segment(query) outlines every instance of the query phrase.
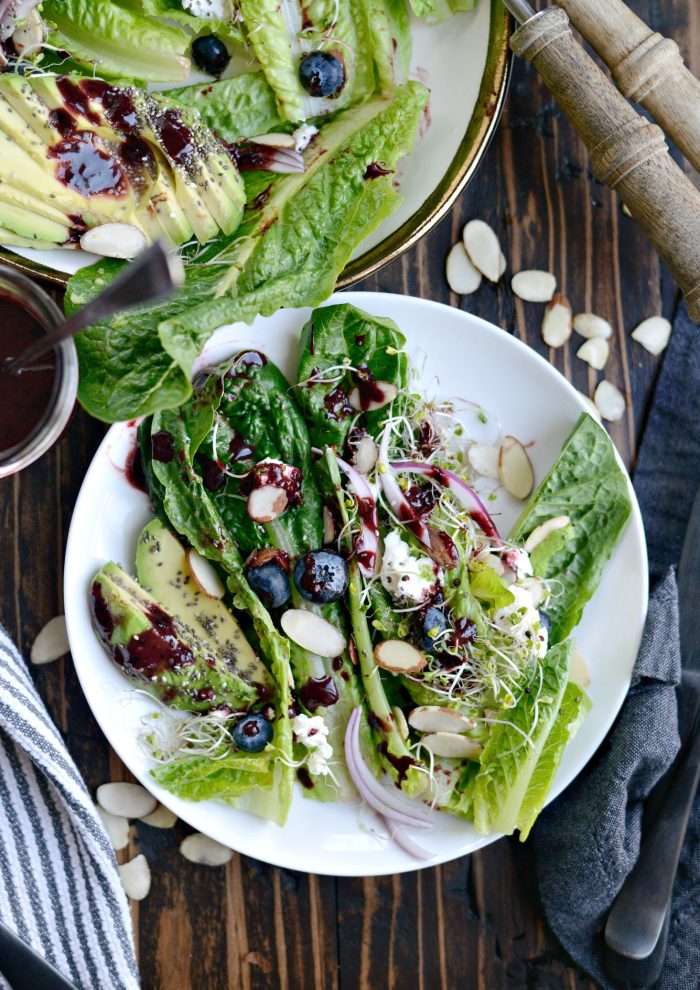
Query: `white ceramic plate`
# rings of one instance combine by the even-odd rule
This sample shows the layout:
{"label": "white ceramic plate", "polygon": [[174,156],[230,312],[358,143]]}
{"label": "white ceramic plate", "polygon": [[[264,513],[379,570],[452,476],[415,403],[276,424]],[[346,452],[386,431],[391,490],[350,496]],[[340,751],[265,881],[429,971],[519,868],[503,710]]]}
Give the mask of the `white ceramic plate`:
{"label": "white ceramic plate", "polygon": [[[431,98],[419,130],[419,140],[410,158],[401,163],[398,178],[404,202],[355,252],[356,259],[386,241],[408,221],[423,214],[426,202],[455,168],[454,164],[476,107],[488,54],[492,0],[481,0],[474,11],[460,14],[433,28],[412,15],[411,28],[413,43],[410,77],[421,81],[431,89]],[[51,271],[72,274],[97,260],[96,256],[74,250],[43,251],[31,249],[11,248],[14,253]],[[502,76],[494,83],[497,99],[491,122],[495,128],[506,79]],[[439,214],[443,213],[458,190],[452,186],[445,191]],[[385,252],[388,258],[396,252],[396,245],[387,243]],[[491,132],[481,133],[478,140],[485,145]],[[200,73],[192,77],[193,83],[208,79]],[[414,230],[405,231],[403,239],[408,242]],[[461,153],[465,158],[473,150],[463,148]],[[368,271],[364,270],[353,277],[363,277]],[[500,37],[494,41],[500,47],[502,41]],[[411,226],[420,226],[418,218]],[[499,26],[503,16],[499,12]]]}
{"label": "white ceramic plate", "polygon": [[[106,655],[91,629],[88,592],[92,576],[110,558],[133,571],[137,535],[151,515],[147,497],[129,485],[121,468],[134,437],[134,426],[119,424],[111,429],[89,468],[75,508],[68,542],[65,571],[65,609],[74,663],[90,707],[113,748],[137,778],[191,826],[248,855],[273,864],[313,873],[360,876],[402,872],[447,861],[471,852],[499,836],[480,837],[469,824],[442,813],[436,814],[434,829],[420,834],[421,843],[436,852],[430,863],[419,863],[399,849],[362,828],[357,805],[321,804],[297,794],[285,829],[214,802],[195,804],[179,800],[153,784],[149,774],[150,762],[135,741],[140,716],[154,707],[148,699],[129,690],[128,682]],[[469,314],[437,303],[397,295],[345,292],[328,301],[353,303],[378,316],[393,318],[406,335],[413,363],[425,361],[424,381],[437,378],[442,397],[459,396],[479,402],[497,416],[504,431],[532,444],[529,451],[538,481],[545,474],[585,406],[579,393],[546,361],[509,334]],[[647,558],[640,513],[630,485],[633,516],[576,633],[577,643],[590,667],[592,710],[566,752],[549,799],[561,792],[586,764],[608,731],[626,694],[647,608]],[[243,348],[261,349],[293,379],[299,332],[310,310],[290,310],[244,325],[222,328],[213,342],[218,358]],[[521,505],[501,491],[494,507],[499,528],[507,533]]]}

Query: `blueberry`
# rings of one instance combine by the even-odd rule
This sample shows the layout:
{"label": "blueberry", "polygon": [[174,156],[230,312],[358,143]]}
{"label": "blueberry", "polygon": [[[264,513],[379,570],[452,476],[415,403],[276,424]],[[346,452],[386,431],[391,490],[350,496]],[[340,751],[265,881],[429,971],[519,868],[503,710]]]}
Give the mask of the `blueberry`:
{"label": "blueberry", "polygon": [[319,51],[306,54],[301,60],[299,68],[299,76],[302,87],[313,97],[331,97],[337,95],[345,85],[345,70],[341,61],[333,53]]}
{"label": "blueberry", "polygon": [[275,558],[265,562],[247,567],[245,572],[247,580],[251,587],[268,607],[277,608],[284,604],[290,597],[290,586],[289,579],[282,565]]}
{"label": "blueberry", "polygon": [[224,43],[215,35],[207,35],[196,38],[192,44],[192,56],[196,65],[204,72],[211,75],[218,75],[224,71],[230,60],[230,56]]}
{"label": "blueberry", "polygon": [[547,613],[540,610],[539,613],[540,626],[542,630],[546,630],[548,634],[551,628],[551,620]]}
{"label": "blueberry", "polygon": [[273,724],[260,714],[253,713],[247,715],[236,722],[232,730],[233,741],[239,749],[247,752],[256,753],[262,751],[273,738]]}
{"label": "blueberry", "polygon": [[434,606],[430,606],[424,611],[421,626],[421,645],[423,650],[430,653],[435,652],[435,641],[440,634],[446,629],[446,622],[445,617],[442,611]]}
{"label": "blueberry", "polygon": [[345,561],[339,554],[325,550],[316,550],[301,556],[297,562],[294,573],[295,582],[302,596],[307,600],[317,604],[327,604],[336,601],[342,597],[348,586],[348,569]]}

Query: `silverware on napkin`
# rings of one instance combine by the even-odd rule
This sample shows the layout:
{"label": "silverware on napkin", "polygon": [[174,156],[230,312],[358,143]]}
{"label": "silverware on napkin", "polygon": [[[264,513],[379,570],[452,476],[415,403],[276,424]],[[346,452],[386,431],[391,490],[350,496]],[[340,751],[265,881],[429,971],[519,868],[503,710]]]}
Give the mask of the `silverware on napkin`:
{"label": "silverware on napkin", "polygon": [[647,814],[651,820],[644,832],[638,861],[623,884],[606,922],[604,964],[609,976],[623,986],[633,988],[650,987],[659,978],[666,954],[672,890],[690,813],[700,778],[700,554],[700,487],[694,502],[685,538],[677,577],[679,600],[679,624],[682,664],[682,679],[677,689],[678,705],[678,726],[681,743],[679,755],[647,799]]}
{"label": "silverware on napkin", "polygon": [[64,977],[47,961],[4,924],[0,923],[0,972],[12,990],[76,990],[73,984]]}

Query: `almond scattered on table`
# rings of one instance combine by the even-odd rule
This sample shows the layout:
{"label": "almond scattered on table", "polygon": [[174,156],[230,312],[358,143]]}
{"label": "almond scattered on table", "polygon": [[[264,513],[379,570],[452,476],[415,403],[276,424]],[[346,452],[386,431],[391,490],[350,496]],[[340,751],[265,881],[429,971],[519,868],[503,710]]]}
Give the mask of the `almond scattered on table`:
{"label": "almond scattered on table", "polygon": [[556,290],[556,277],[551,273],[539,270],[525,270],[514,275],[511,281],[512,290],[520,299],[530,302],[549,302],[553,297]]}
{"label": "almond scattered on table", "polygon": [[586,404],[588,413],[600,424],[602,423],[600,412],[591,398],[587,395],[579,391],[579,394]]}
{"label": "almond scattered on table", "polygon": [[470,261],[479,272],[492,282],[498,282],[505,269],[505,257],[502,252],[499,240],[495,232],[488,224],[481,220],[473,220],[465,225],[463,232],[463,243]]}
{"label": "almond scattered on table", "polygon": [[594,399],[597,408],[602,418],[611,422],[619,421],[624,416],[626,405],[624,397],[617,387],[606,380],[602,380],[597,386]]}
{"label": "almond scattered on table", "polygon": [[129,839],[129,822],[127,818],[110,813],[98,805],[96,805],[96,810],[103,824],[112,845],[113,849],[118,850],[124,849],[128,845]]}
{"label": "almond scattered on table", "polygon": [[570,338],[572,331],[572,308],[567,298],[562,293],[556,293],[546,307],[541,328],[541,335],[544,342],[549,346],[553,348],[561,347]]}
{"label": "almond scattered on table", "polygon": [[144,854],[139,854],[129,862],[118,867],[121,879],[125,892],[130,899],[138,901],[142,900],[149,894],[151,883],[151,876],[148,862]]}
{"label": "almond scattered on table", "polygon": [[141,817],[140,820],[149,826],[162,829],[168,829],[174,827],[178,819],[173,811],[159,803],[155,810],[149,814]]}
{"label": "almond scattered on table", "polygon": [[599,371],[603,369],[609,357],[609,345],[608,340],[602,337],[595,337],[587,339],[577,352],[577,357],[590,365],[594,369]]}
{"label": "almond scattered on table", "polygon": [[180,851],[184,858],[193,863],[215,867],[222,866],[228,863],[233,858],[233,850],[201,833],[193,833],[185,838],[180,845]]}
{"label": "almond scattered on table", "polygon": [[518,439],[512,436],[505,436],[499,452],[499,478],[505,489],[517,498],[523,500],[529,496],[534,486],[534,472],[527,452]]}
{"label": "almond scattered on table", "polygon": [[647,351],[656,356],[663,352],[669,341],[672,327],[670,322],[665,318],[660,316],[653,316],[641,322],[631,333],[632,339],[641,344]]}
{"label": "almond scattered on table", "polygon": [[478,289],[482,280],[482,275],[474,266],[470,260],[463,243],[458,241],[453,246],[448,254],[446,262],[446,277],[450,289],[458,295],[469,295]]}
{"label": "almond scattered on table", "polygon": [[31,648],[30,657],[31,663],[35,665],[41,665],[55,661],[69,652],[69,644],[65,620],[65,616],[61,615],[53,618],[44,626],[37,636]]}
{"label": "almond scattered on table", "polygon": [[608,321],[597,315],[592,313],[579,313],[573,317],[573,328],[575,332],[586,339],[597,338],[610,338],[612,334],[612,329],[611,325]]}
{"label": "almond scattered on table", "polygon": [[151,794],[141,785],[127,782],[110,782],[99,786],[96,793],[99,806],[113,815],[129,818],[140,818],[155,811],[158,803],[155,797]]}

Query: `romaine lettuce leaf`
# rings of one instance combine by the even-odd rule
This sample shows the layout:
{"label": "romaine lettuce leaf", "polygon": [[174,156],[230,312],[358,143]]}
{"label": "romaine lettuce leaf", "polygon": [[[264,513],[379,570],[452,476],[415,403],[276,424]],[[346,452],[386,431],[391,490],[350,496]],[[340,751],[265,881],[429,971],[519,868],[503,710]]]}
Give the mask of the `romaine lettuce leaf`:
{"label": "romaine lettuce leaf", "polygon": [[474,825],[477,831],[487,834],[494,830],[509,835],[518,827],[520,811],[535,770],[559,711],[568,679],[573,643],[567,641],[550,649],[541,665],[542,681],[540,686],[538,677],[513,708],[503,710],[499,720],[492,727],[480,760],[480,769],[476,779],[474,794]]}
{"label": "romaine lettuce leaf", "polygon": [[562,641],[580,620],[584,607],[597,588],[605,565],[614,550],[631,513],[628,482],[607,432],[584,412],[566,441],[561,453],[544,479],[530,498],[509,536],[510,541],[522,544],[536,526],[555,516],[568,515],[573,527],[573,534],[558,551],[548,558],[540,570],[534,569],[538,576],[557,581],[557,591],[545,607],[551,621],[550,644]]}
{"label": "romaine lettuce leaf", "polygon": [[430,24],[437,24],[447,19],[457,12],[473,10],[476,6],[478,0],[410,0],[411,7],[416,15],[427,20]]}
{"label": "romaine lettuce leaf", "polygon": [[241,46],[245,45],[245,37],[240,22],[235,17],[224,19],[199,17],[184,9],[181,0],[118,0],[120,5],[150,15],[181,24],[196,35],[203,34],[215,34],[230,45]]}
{"label": "romaine lettuce leaf", "polygon": [[560,708],[533,773],[525,796],[517,817],[517,825],[520,841],[525,841],[545,802],[566,747],[577,731],[581,723],[591,708],[591,701],[583,689],[569,681],[566,687]]}
{"label": "romaine lettuce leaf", "polygon": [[187,53],[191,37],[182,30],[120,6],[109,0],[43,0],[41,11],[43,18],[51,29],[48,41],[57,48],[67,50],[78,62],[87,63],[82,70],[92,75],[93,69],[106,78],[131,79],[153,82],[184,82],[190,73],[190,63]]}
{"label": "romaine lettuce leaf", "polygon": [[[76,337],[81,367],[79,399],[89,413],[110,423],[180,405],[191,393],[191,365],[213,331],[225,323],[269,315],[281,307],[316,306],[332,292],[336,279],[357,244],[401,202],[388,176],[365,178],[368,165],[379,160],[392,169],[397,159],[409,152],[428,91],[413,81],[402,87],[391,101],[381,99],[341,115],[325,127],[309,152],[306,173],[273,179],[266,203],[250,208],[237,233],[221,248],[186,264],[186,284],[172,301],[105,320]],[[124,265],[104,260],[70,278],[65,301],[68,314],[88,302]]]}
{"label": "romaine lettuce leaf", "polygon": [[[341,304],[317,309],[302,330],[299,349],[296,396],[307,420],[316,446],[332,445],[341,446],[355,417],[350,415],[329,415],[328,397],[332,394],[340,399],[352,389],[354,381],[351,371],[344,375],[336,369],[345,362],[352,368],[367,366],[374,379],[395,384],[400,391],[407,385],[407,358],[403,350],[406,339],[392,320],[375,317],[353,306]],[[364,420],[371,432],[379,413],[365,415]],[[310,382],[316,375],[324,380],[316,383]],[[329,368],[335,369],[326,377],[323,373]],[[342,401],[333,404],[344,405]]]}
{"label": "romaine lettuce leaf", "polygon": [[[281,117],[291,121],[300,121],[319,116],[370,99],[376,89],[373,59],[373,45],[362,2],[347,3],[334,0],[238,0],[249,41],[277,98]],[[303,55],[311,51],[331,51],[343,64],[346,76],[345,85],[334,98],[310,97],[299,81],[299,65]]]}
{"label": "romaine lettuce leaf", "polygon": [[200,84],[167,90],[163,97],[180,105],[190,107],[199,111],[201,119],[224,141],[233,142],[242,138],[250,138],[280,129],[282,123],[278,114],[274,94],[261,71],[243,73],[230,78],[204,84]]}

